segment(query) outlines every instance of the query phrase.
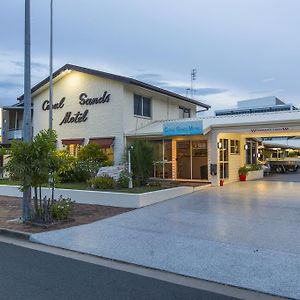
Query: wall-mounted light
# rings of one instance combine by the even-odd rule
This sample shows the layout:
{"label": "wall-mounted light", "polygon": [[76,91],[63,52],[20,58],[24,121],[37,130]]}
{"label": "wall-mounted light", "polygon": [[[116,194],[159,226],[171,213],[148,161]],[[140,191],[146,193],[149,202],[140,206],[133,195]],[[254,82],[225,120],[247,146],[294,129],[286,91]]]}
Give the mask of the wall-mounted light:
{"label": "wall-mounted light", "polygon": [[217,149],[222,149],[222,142],[217,142]]}
{"label": "wall-mounted light", "polygon": [[245,150],[248,150],[248,144],[245,144],[244,147]]}

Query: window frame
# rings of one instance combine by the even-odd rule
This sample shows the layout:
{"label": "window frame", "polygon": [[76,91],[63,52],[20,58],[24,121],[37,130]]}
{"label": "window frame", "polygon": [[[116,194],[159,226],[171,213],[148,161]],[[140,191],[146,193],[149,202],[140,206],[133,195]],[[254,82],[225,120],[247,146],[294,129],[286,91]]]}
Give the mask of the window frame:
{"label": "window frame", "polygon": [[[180,119],[184,119],[191,118],[191,110],[192,109],[188,108],[182,106],[179,106],[179,117]],[[180,112],[181,114],[181,109],[183,112],[183,117],[181,117]],[[188,117],[186,117],[184,116],[186,112],[187,114],[188,112]]]}
{"label": "window frame", "polygon": [[230,154],[233,155],[240,155],[240,141],[238,140],[232,140],[231,138],[230,143]]}
{"label": "window frame", "polygon": [[[145,96],[138,94],[134,93],[134,106],[134,116],[139,118],[143,118],[152,119],[152,97]],[[141,101],[141,114],[137,113],[139,112],[136,113],[135,108],[136,104],[135,106],[136,97],[140,97],[139,101]],[[149,100],[149,116],[144,114],[144,100]]]}

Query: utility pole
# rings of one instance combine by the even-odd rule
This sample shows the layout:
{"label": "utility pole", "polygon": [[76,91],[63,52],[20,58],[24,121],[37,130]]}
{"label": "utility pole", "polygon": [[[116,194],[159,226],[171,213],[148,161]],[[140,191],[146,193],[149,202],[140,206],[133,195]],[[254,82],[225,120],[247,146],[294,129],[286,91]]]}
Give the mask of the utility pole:
{"label": "utility pole", "polygon": [[50,52],[49,71],[49,117],[49,129],[52,130],[53,128],[53,0],[50,0]]}
{"label": "utility pole", "polygon": [[191,99],[193,99],[193,81],[197,80],[196,79],[197,73],[197,71],[194,67],[191,72],[191,90],[190,88],[191,92]]}
{"label": "utility pole", "polygon": [[[32,139],[31,113],[31,52],[30,29],[30,0],[25,0],[25,41],[24,64],[24,105],[23,128],[23,138],[24,142],[31,143]],[[30,220],[31,196],[31,187],[23,192],[22,215],[23,221]],[[25,182],[29,180],[27,176],[24,177]]]}

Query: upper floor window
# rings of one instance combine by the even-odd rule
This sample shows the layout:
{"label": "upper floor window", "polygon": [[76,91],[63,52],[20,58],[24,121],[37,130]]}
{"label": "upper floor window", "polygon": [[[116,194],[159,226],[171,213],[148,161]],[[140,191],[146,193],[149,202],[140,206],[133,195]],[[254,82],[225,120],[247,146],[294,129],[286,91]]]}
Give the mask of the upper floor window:
{"label": "upper floor window", "polygon": [[134,115],[146,117],[151,117],[151,98],[138,95],[134,94]]}
{"label": "upper floor window", "polygon": [[191,110],[187,108],[181,107],[179,107],[179,118],[190,118],[191,116]]}

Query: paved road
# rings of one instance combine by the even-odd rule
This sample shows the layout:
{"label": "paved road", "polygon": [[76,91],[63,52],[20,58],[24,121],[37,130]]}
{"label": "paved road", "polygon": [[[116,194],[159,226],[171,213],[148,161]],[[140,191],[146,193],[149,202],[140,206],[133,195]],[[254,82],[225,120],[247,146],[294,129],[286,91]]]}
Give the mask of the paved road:
{"label": "paved road", "polygon": [[37,299],[41,299],[45,300],[50,299],[82,299],[86,300],[93,299],[120,299],[124,300],[145,299],[165,300],[172,299],[194,299],[223,300],[236,299],[208,292],[177,285],[129,273],[95,265],[63,257],[0,242],[0,299],[10,300],[27,299],[33,300]]}

